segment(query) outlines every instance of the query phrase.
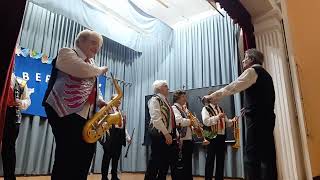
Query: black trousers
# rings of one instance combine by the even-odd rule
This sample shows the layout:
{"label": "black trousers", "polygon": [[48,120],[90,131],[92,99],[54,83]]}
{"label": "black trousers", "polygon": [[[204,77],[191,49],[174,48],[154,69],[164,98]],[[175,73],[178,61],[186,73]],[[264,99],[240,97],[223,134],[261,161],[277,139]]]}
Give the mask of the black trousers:
{"label": "black trousers", "polygon": [[17,118],[15,108],[8,107],[6,111],[6,116],[4,130],[2,144],[2,152],[1,150],[3,165],[4,180],[16,180],[15,174],[16,158],[16,147],[15,149],[16,144],[16,140],[18,136],[19,132],[19,128],[20,124],[16,123]]}
{"label": "black trousers", "polygon": [[194,146],[192,140],[185,140],[183,141],[182,150],[183,168],[182,180],[192,180],[193,178],[193,177],[192,170],[193,172],[192,165],[192,157]]}
{"label": "black trousers", "polygon": [[226,139],[225,135],[217,135],[217,137],[211,140],[210,139],[210,144],[208,145],[206,161],[205,168],[205,180],[212,180],[213,176],[214,167],[215,159],[216,161],[215,180],[223,180],[224,174],[224,165],[226,146],[225,139]]}
{"label": "black trousers", "polygon": [[252,114],[250,115],[246,115],[246,125],[247,125],[246,129],[247,133],[246,138],[245,153],[244,164],[245,172],[245,176],[246,180],[277,180],[276,152],[273,132],[275,120],[275,116],[271,115],[269,116],[265,114],[262,116],[258,114],[256,115]]}
{"label": "black trousers", "polygon": [[120,134],[121,134],[121,129],[114,128],[113,130],[112,128],[112,137],[104,144],[103,145],[104,152],[102,162],[101,168],[102,176],[102,180],[107,180],[108,178],[107,179],[108,174],[110,161],[112,160],[112,170],[111,168],[112,179],[117,179],[117,173],[118,163],[120,158],[122,147],[122,142]]}
{"label": "black trousers", "polygon": [[148,164],[144,179],[147,180],[166,180],[166,176],[168,172],[169,166],[170,166],[172,180],[178,180],[176,166],[177,159],[178,153],[178,147],[175,140],[172,145],[166,145],[164,136],[161,135],[157,136],[152,135],[151,138],[152,142],[151,149],[151,158]]}
{"label": "black trousers", "polygon": [[73,114],[60,118],[54,110],[49,106],[45,108],[48,118],[50,124],[55,138],[56,144],[54,163],[52,173],[51,180],[69,180],[73,179],[78,180],[86,180],[93,156],[94,154],[96,143],[89,144],[84,141],[82,137],[82,131],[85,124],[86,120],[77,114]]}

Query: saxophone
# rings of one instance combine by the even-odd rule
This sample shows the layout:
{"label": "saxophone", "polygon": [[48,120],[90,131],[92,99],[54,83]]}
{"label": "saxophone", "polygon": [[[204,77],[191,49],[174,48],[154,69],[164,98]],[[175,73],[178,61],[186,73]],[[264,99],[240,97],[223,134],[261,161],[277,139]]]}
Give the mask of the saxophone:
{"label": "saxophone", "polygon": [[236,142],[235,143],[232,147],[236,149],[240,148],[240,132],[239,123],[238,121],[239,117],[235,117],[236,119],[237,120],[233,122],[233,126],[234,136]]}
{"label": "saxophone", "polygon": [[108,131],[112,126],[113,125],[117,124],[119,126],[123,125],[122,124],[121,118],[121,114],[122,113],[118,112],[111,114],[109,114],[109,112],[116,102],[121,100],[123,93],[120,87],[117,82],[114,78],[112,74],[111,73],[112,80],[116,90],[117,94],[117,96],[111,100],[103,107],[96,113],[95,113],[93,117],[87,121],[83,129],[82,133],[84,141],[88,143],[93,143],[95,142],[102,137],[102,135]]}
{"label": "saxophone", "polygon": [[203,133],[203,129],[201,123],[200,125],[199,121],[196,116],[194,116],[189,110],[187,114],[187,115],[191,122],[190,124],[191,128],[198,138],[203,138],[203,140],[202,144],[204,145],[208,145],[210,143],[205,137]]}

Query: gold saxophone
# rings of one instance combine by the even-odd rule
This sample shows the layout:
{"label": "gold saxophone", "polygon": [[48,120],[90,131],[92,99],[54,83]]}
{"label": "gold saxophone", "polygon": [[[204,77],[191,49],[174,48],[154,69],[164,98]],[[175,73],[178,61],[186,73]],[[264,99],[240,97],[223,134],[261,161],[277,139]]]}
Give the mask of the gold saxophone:
{"label": "gold saxophone", "polygon": [[187,115],[191,122],[190,125],[191,128],[198,138],[202,138],[204,139],[202,143],[204,145],[208,145],[209,143],[209,141],[204,137],[202,125],[199,122],[199,121],[196,116],[194,116],[189,110],[187,114]]}
{"label": "gold saxophone", "polygon": [[239,117],[235,117],[236,119],[237,120],[233,122],[233,126],[234,136],[236,142],[235,143],[232,147],[236,149],[240,148],[240,132],[239,123],[238,121]]}
{"label": "gold saxophone", "polygon": [[87,121],[83,129],[82,133],[84,141],[88,143],[93,143],[97,141],[101,138],[103,134],[107,132],[112,126],[113,125],[117,124],[119,126],[123,125],[122,124],[120,111],[112,114],[109,114],[109,112],[116,102],[121,100],[123,93],[120,87],[117,82],[114,78],[112,74],[111,73],[112,80],[116,90],[117,94],[117,96],[111,100],[103,107],[96,113],[94,115],[91,119]]}

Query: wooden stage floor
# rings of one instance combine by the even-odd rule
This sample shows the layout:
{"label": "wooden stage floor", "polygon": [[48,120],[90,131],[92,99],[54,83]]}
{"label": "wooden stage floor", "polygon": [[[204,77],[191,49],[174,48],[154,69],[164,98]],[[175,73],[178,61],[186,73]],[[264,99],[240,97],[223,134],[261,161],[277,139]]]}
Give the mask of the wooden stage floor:
{"label": "wooden stage floor", "polygon": [[[123,173],[118,175],[121,180],[143,180],[144,178],[144,174],[138,173]],[[21,177],[17,177],[17,180],[50,180],[50,176],[27,176],[23,177],[19,176]],[[88,176],[88,180],[101,180],[101,175],[99,174],[96,174]],[[193,180],[202,180],[205,178],[203,177],[194,177]],[[171,180],[171,179],[168,175],[167,180]],[[0,176],[0,180],[3,180],[2,176],[1,178]],[[224,179],[227,180],[233,180],[231,179]]]}

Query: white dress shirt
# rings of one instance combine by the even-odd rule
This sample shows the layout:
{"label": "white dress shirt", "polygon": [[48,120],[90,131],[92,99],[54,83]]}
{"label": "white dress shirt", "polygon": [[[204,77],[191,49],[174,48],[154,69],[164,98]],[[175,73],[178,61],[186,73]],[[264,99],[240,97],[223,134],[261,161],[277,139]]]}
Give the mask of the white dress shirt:
{"label": "white dress shirt", "polygon": [[[73,76],[79,78],[95,78],[102,74],[103,70],[103,68],[95,65],[94,60],[93,58],[89,59],[89,62],[84,62],[87,58],[81,50],[77,47],[75,48],[76,54],[73,49],[69,48],[62,48],[59,52],[58,58],[56,62],[56,68],[65,73]],[[88,113],[91,117],[94,113],[94,104],[90,104],[89,102],[86,102],[83,107],[82,111],[78,112],[77,114],[86,119],[88,118]],[[97,104],[99,107],[99,104],[103,102],[103,98],[102,98],[100,90],[98,90],[98,100]]]}
{"label": "white dress shirt", "polygon": [[[190,127],[190,123],[191,123],[190,119],[186,118],[183,118],[180,111],[179,112],[179,108],[178,110],[179,107],[181,111],[183,109],[181,105],[178,103],[174,103],[174,105],[172,107],[175,117],[176,123],[177,126],[181,125],[181,127],[187,127],[187,129],[186,136],[180,139],[183,140],[192,140],[192,132]],[[178,106],[178,109],[177,107]]]}
{"label": "white dress shirt", "polygon": [[[21,106],[18,108],[21,110],[26,110],[31,104],[30,94],[28,88],[28,87],[26,83],[23,89],[23,91],[21,95],[21,98],[16,100],[16,101],[21,103]],[[12,89],[14,89],[15,83],[16,79],[17,80],[19,85],[24,81],[26,81],[21,78],[17,77],[16,77],[14,73],[12,73],[11,78],[11,80],[10,85]]]}
{"label": "white dress shirt", "polygon": [[[171,119],[171,115],[172,116],[174,115],[170,113],[170,118],[169,122],[168,129],[166,128],[167,126],[165,119],[162,114],[160,109],[160,105],[156,97],[153,97],[149,100],[148,105],[149,111],[151,119],[150,118],[150,123],[152,123],[155,128],[161,132],[162,132],[163,135],[165,135],[172,131]],[[162,101],[166,103],[169,108],[170,106],[171,105],[167,103],[166,97],[159,93],[160,94],[156,94],[162,99]]]}
{"label": "white dress shirt", "polygon": [[[218,124],[219,127],[220,123],[219,119],[220,120],[218,116],[210,116],[209,112],[207,111],[206,107],[203,107],[202,110],[201,115],[202,113],[203,124],[206,126],[210,127],[210,126]],[[225,117],[222,123],[226,123],[227,127],[231,127],[233,125],[233,121],[226,116]],[[225,134],[225,126],[223,126],[224,128],[222,129],[218,128],[218,134],[223,135]],[[218,112],[217,110],[218,106],[216,105],[210,104],[211,107],[217,112]]]}
{"label": "white dress shirt", "polygon": [[210,95],[212,99],[219,100],[226,96],[232,95],[240,92],[248,88],[253,85],[256,81],[258,77],[257,73],[256,72],[253,67],[260,66],[262,66],[258,64],[256,64],[247,69],[234,81],[233,82]]}

